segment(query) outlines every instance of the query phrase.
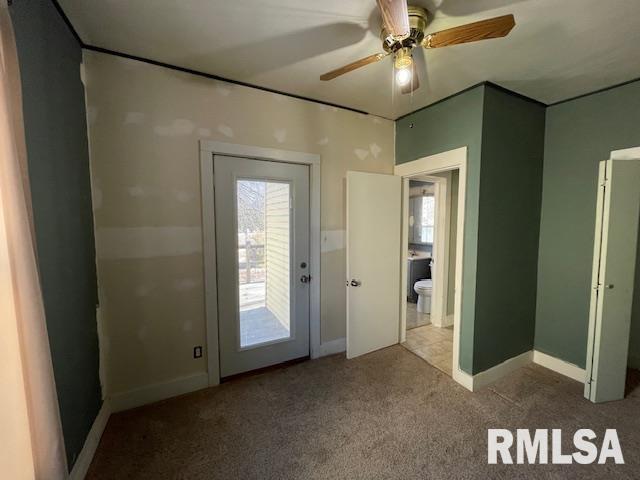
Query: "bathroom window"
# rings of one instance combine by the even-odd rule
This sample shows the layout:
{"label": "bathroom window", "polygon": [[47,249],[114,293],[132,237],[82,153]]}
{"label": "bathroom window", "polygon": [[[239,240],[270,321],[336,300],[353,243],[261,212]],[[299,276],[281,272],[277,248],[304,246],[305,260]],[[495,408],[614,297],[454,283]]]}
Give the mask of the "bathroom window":
{"label": "bathroom window", "polygon": [[421,228],[420,235],[422,243],[433,243],[435,216],[435,197],[432,195],[422,196],[421,221]]}

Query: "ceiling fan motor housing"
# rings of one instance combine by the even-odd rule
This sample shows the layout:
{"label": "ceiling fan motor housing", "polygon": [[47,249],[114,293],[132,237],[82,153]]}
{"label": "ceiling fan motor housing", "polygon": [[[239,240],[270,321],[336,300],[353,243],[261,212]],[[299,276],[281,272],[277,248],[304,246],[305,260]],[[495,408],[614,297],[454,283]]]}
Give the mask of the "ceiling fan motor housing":
{"label": "ceiling fan motor housing", "polygon": [[421,44],[425,36],[425,31],[428,21],[428,12],[424,8],[415,6],[408,6],[408,10],[410,29],[409,36],[401,40],[396,40],[393,36],[389,34],[384,27],[381,31],[381,36],[384,50],[389,53],[394,53],[401,49],[405,48],[412,49]]}
{"label": "ceiling fan motor housing", "polygon": [[[515,20],[512,14],[504,15],[426,34],[425,31],[429,21],[429,12],[420,6],[407,6],[405,11],[405,0],[377,0],[382,14],[384,27],[381,32],[381,39],[384,52],[371,55],[321,75],[320,80],[327,81],[370,64],[378,62],[387,56],[392,56],[397,75],[401,77],[405,85],[409,68],[413,65],[412,53],[414,48],[419,47],[429,49],[504,37],[515,27]],[[418,76],[413,68],[414,79],[406,93],[414,92],[418,85]]]}

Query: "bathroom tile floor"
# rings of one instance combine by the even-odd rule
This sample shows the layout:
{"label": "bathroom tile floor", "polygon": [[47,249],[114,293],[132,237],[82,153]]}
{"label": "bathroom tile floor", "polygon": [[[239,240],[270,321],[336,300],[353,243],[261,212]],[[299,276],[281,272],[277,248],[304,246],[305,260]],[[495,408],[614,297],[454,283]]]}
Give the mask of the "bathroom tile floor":
{"label": "bathroom tile floor", "polygon": [[406,335],[406,340],[402,345],[410,351],[438,369],[451,376],[452,372],[453,332],[453,327],[440,328],[430,324],[407,330]]}
{"label": "bathroom tile floor", "polygon": [[423,314],[417,312],[417,304],[409,302],[407,302],[407,311],[406,326],[407,330],[426,325],[430,323],[430,318],[429,314]]}

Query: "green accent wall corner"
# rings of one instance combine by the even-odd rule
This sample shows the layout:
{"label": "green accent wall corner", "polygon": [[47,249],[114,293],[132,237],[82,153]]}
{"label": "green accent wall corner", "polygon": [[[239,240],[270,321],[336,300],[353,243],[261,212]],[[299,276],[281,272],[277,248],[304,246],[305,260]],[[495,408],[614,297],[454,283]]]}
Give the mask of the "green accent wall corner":
{"label": "green accent wall corner", "polygon": [[[610,151],[640,146],[640,81],[546,108],[545,153],[538,267],[535,348],[543,352],[584,368],[586,364],[586,354],[598,171],[598,163],[609,158]],[[632,319],[632,332],[629,350],[631,364],[640,368],[640,269],[636,268],[636,283]]]}
{"label": "green accent wall corner", "polygon": [[403,163],[427,156],[465,146],[468,147],[466,197],[463,279],[463,291],[460,334],[460,366],[467,373],[473,373],[473,356],[476,272],[478,217],[479,213],[480,173],[483,109],[485,86],[481,85],[399,119],[396,123],[396,163]]}
{"label": "green accent wall corner", "polygon": [[541,105],[487,84],[485,89],[480,182],[480,212],[478,241],[473,373],[481,372],[533,348],[535,323],[537,266],[540,208],[541,202],[545,107]]}
{"label": "green accent wall corner", "polygon": [[468,374],[477,374],[532,348],[534,339],[536,296],[536,280],[544,138],[545,106],[486,83],[463,92],[398,120],[396,124],[396,163],[401,163],[464,146],[469,147],[466,189],[463,289],[460,335],[460,366]]}

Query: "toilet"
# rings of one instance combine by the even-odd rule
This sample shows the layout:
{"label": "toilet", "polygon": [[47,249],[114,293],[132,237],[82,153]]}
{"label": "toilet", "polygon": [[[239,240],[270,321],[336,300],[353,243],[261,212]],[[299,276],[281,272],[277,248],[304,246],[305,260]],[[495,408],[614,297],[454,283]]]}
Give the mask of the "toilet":
{"label": "toilet", "polygon": [[431,306],[432,282],[430,278],[417,281],[414,285],[414,290],[418,295],[417,308],[417,312],[429,314]]}

